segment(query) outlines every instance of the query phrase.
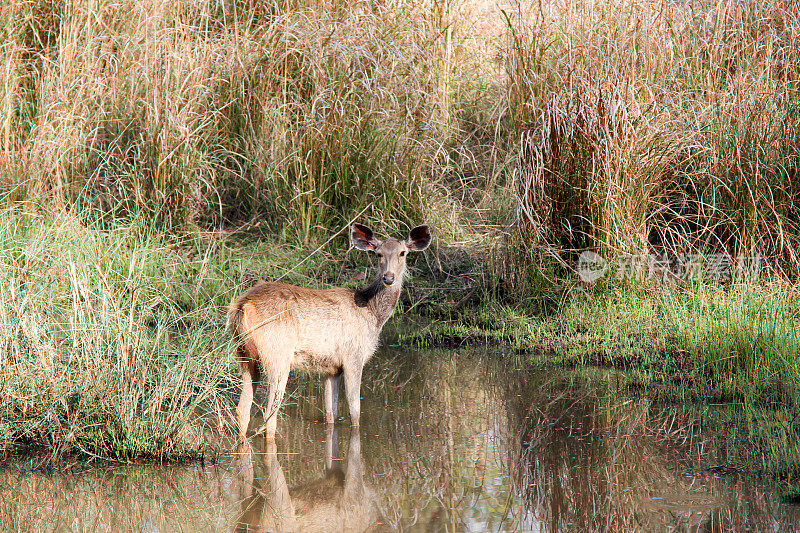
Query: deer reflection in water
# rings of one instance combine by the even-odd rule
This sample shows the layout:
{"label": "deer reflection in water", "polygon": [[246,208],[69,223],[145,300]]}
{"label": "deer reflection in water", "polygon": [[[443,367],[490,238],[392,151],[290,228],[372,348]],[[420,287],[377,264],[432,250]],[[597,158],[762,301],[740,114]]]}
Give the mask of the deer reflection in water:
{"label": "deer reflection in water", "polygon": [[337,431],[334,427],[327,430],[325,457],[325,475],[314,481],[290,488],[278,459],[276,441],[269,439],[264,440],[264,453],[254,452],[249,443],[240,444],[243,485],[242,511],[238,521],[237,531],[265,532],[296,531],[365,531],[379,521],[377,494],[364,480],[364,469],[361,453],[360,433],[357,428],[351,429],[346,466],[339,459]]}

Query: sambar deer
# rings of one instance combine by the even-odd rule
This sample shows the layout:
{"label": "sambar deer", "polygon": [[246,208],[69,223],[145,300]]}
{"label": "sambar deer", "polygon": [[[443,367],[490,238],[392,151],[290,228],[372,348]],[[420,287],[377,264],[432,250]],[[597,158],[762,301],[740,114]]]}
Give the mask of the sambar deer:
{"label": "sambar deer", "polygon": [[376,350],[381,329],[393,312],[400,294],[405,273],[407,252],[425,250],[431,242],[430,229],[425,225],[414,227],[405,240],[390,238],[379,241],[369,227],[354,223],[351,228],[351,238],[355,248],[376,253],[379,259],[378,273],[372,283],[360,289],[343,288],[311,289],[278,282],[261,282],[231,302],[227,316],[229,329],[239,342],[238,351],[242,373],[242,390],[237,410],[240,439],[246,438],[254,392],[264,372],[269,383],[265,428],[267,438],[274,438],[278,412],[282,402],[290,370],[294,368],[322,374],[324,378],[324,402],[326,422],[331,425],[336,419],[339,385],[343,374],[352,427],[360,424],[360,386],[363,367]]}

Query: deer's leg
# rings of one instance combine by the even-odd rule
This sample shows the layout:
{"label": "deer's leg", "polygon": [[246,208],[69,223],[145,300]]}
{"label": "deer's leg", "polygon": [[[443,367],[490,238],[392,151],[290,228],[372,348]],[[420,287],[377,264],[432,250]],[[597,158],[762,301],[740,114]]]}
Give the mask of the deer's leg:
{"label": "deer's leg", "polygon": [[247,358],[240,349],[242,377],[242,390],[237,408],[237,415],[239,426],[239,436],[241,440],[245,440],[250,418],[250,414],[254,393],[254,389],[258,386],[259,374],[258,363],[251,359]]}
{"label": "deer's leg", "polygon": [[329,375],[324,377],[324,398],[325,418],[327,424],[334,424],[337,416],[338,400],[338,396],[341,377],[341,373],[336,375]]}
{"label": "deer's leg", "polygon": [[362,367],[358,366],[357,367],[345,368],[344,371],[345,387],[351,421],[351,426],[356,427],[360,426],[360,390],[362,371]]}
{"label": "deer's leg", "polygon": [[274,439],[276,431],[278,412],[281,406],[285,391],[289,374],[289,367],[282,365],[278,368],[274,368],[270,370],[270,378],[268,399],[266,413],[265,430],[267,439]]}

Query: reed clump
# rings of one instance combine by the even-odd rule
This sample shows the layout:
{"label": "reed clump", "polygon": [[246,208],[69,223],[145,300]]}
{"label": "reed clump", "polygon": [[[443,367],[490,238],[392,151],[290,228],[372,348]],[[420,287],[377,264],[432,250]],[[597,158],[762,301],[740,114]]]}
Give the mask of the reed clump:
{"label": "reed clump", "polygon": [[541,2],[508,16],[510,35],[506,90],[511,129],[521,140],[517,157],[518,236],[513,245],[527,248],[527,263],[549,256],[573,265],[576,251],[591,249],[606,255],[721,253],[759,255],[778,271],[794,276],[798,275],[797,174],[800,163],[800,9],[796,3],[778,0],[697,2]]}
{"label": "reed clump", "polygon": [[0,63],[5,73],[0,91],[0,106],[3,110],[0,161],[3,188],[13,190],[16,198],[33,204],[62,206],[76,202],[124,215],[140,211],[172,230],[257,219],[304,239],[359,215],[406,220],[435,219],[436,203],[447,203],[436,184],[438,99],[437,56],[428,54],[437,39],[433,7],[412,2],[381,4],[354,2],[349,6],[270,4],[211,0],[187,4],[161,0],[109,2],[10,1],[0,7]]}
{"label": "reed clump", "polygon": [[60,206],[76,202],[119,212],[142,211],[172,230],[257,219],[291,237],[309,238],[357,217],[435,222],[452,241],[481,243],[511,222],[514,228],[499,260],[502,275],[512,286],[525,286],[537,264],[570,266],[576,251],[591,249],[608,255],[714,253],[762,255],[778,273],[798,274],[797,171],[800,159],[800,8],[789,0],[723,0],[679,5],[668,1],[520,2],[502,10],[479,2],[289,2],[266,5],[250,1],[206,0],[189,4],[165,1],[73,2],[11,0],[0,9],[0,61],[4,74],[0,89],[2,186],[30,204]]}

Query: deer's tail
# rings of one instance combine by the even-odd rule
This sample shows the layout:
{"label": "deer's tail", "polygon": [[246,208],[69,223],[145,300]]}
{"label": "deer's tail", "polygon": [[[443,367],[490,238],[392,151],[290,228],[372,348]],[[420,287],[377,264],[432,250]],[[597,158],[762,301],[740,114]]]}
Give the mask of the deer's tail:
{"label": "deer's tail", "polygon": [[243,302],[241,297],[240,297],[233,300],[230,304],[227,311],[227,326],[232,335],[239,341],[243,341],[244,340],[243,336],[242,325],[244,317]]}

